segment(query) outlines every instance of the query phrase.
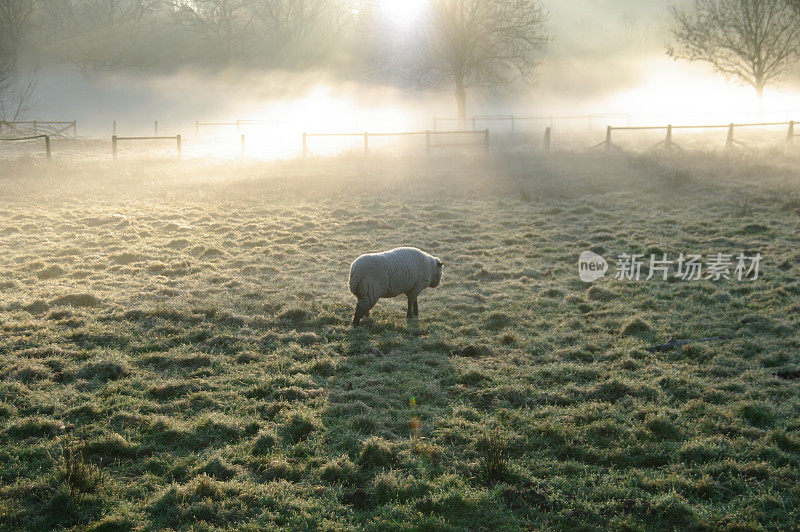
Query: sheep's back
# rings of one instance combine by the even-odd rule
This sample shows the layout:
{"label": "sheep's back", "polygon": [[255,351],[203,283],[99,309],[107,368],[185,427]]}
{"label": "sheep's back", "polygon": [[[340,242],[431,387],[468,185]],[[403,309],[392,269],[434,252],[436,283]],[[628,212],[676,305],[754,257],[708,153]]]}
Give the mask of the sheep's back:
{"label": "sheep's back", "polygon": [[417,282],[424,271],[424,253],[414,248],[398,248],[390,251],[363,255],[356,259],[351,267],[350,278],[350,287],[352,292],[357,295],[367,285],[378,291],[381,297],[393,297],[408,292]]}

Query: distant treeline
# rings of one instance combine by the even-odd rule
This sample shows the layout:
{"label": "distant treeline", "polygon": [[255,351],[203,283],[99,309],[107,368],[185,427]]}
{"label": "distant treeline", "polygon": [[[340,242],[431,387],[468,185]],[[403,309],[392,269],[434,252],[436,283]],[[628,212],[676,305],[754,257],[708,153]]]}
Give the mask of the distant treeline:
{"label": "distant treeline", "polygon": [[88,79],[107,72],[131,69],[158,71],[190,66],[207,67],[243,66],[263,69],[282,68],[294,69],[329,63],[348,54],[348,42],[357,23],[358,13],[349,1],[323,0],[0,0],[0,17],[3,4],[7,4],[9,13],[4,22],[14,30],[0,37],[3,48],[16,55],[15,61],[40,65],[55,64],[72,64]]}
{"label": "distant treeline", "polygon": [[44,65],[71,64],[89,80],[113,71],[170,72],[186,68],[218,71],[232,68],[259,70],[304,70],[323,68],[339,78],[365,77],[387,79],[424,88],[453,90],[462,124],[466,124],[466,95],[469,88],[505,86],[518,79],[531,79],[549,40],[546,27],[549,15],[538,0],[430,0],[414,23],[399,24],[390,17],[382,0],[0,0],[0,118],[21,116],[28,91],[36,79],[34,71]]}

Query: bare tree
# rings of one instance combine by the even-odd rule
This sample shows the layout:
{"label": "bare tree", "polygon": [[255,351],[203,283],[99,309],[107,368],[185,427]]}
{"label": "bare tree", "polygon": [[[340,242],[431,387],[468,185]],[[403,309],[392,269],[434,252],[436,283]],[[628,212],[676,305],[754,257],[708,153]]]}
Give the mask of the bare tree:
{"label": "bare tree", "polygon": [[255,20],[255,14],[253,8],[254,0],[170,0],[177,16],[177,21],[190,31],[198,33],[205,37],[210,47],[207,51],[219,56],[225,62],[229,62],[244,55],[246,43],[251,31],[251,27]]}
{"label": "bare tree", "polygon": [[476,87],[496,87],[506,85],[518,79],[530,82],[549,40],[545,30],[548,14],[538,0],[430,0],[425,20],[403,46],[412,52],[392,49],[389,54],[401,58],[401,65],[393,64],[390,69],[401,69],[403,76],[421,88],[442,89],[448,87],[454,89],[460,127],[466,127],[466,98],[468,89]]}
{"label": "bare tree", "polygon": [[35,67],[24,73],[20,63],[21,47],[35,15],[37,5],[36,0],[0,0],[0,120],[15,120],[22,114],[35,84],[36,76]]}
{"label": "bare tree", "polygon": [[48,0],[44,3],[47,28],[57,40],[68,60],[76,65],[85,78],[91,79],[101,72],[110,71],[131,66],[146,22],[146,17],[154,10],[154,0]]}
{"label": "bare tree", "polygon": [[347,18],[347,11],[343,2],[335,0],[254,0],[253,9],[257,23],[257,37],[263,46],[258,48],[267,48],[269,58],[275,65],[298,67],[328,54],[331,47],[341,33]]}
{"label": "bare tree", "polygon": [[800,39],[800,25],[785,0],[694,0],[693,10],[687,11],[672,6],[671,10],[675,23],[673,33],[676,43],[668,47],[667,52],[670,57],[709,63],[718,72],[731,79],[753,86],[760,98],[767,84],[784,76],[797,56]]}

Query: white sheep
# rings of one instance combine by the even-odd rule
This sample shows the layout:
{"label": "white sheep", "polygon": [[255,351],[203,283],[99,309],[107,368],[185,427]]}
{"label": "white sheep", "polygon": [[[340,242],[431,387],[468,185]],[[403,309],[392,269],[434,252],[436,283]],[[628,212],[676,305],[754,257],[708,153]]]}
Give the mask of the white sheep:
{"label": "white sheep", "polygon": [[350,290],[358,299],[352,324],[355,327],[365,317],[380,298],[391,298],[404,293],[408,299],[407,320],[418,315],[417,297],[427,287],[436,288],[440,283],[443,264],[441,260],[414,247],[401,247],[386,252],[365,254],[357,258],[351,265],[349,281]]}

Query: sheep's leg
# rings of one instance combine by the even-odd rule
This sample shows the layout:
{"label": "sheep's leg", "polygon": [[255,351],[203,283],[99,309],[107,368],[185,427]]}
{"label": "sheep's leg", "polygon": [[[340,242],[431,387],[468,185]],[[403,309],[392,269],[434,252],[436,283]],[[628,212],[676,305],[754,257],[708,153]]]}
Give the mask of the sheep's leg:
{"label": "sheep's leg", "polygon": [[414,316],[418,316],[419,314],[418,305],[418,301],[415,297],[413,304],[413,314]]}
{"label": "sheep's leg", "polygon": [[424,287],[416,286],[407,293],[408,301],[407,319],[409,320],[418,315],[417,297],[418,297]]}
{"label": "sheep's leg", "polygon": [[368,316],[370,310],[377,303],[377,298],[373,298],[369,296],[363,296],[358,298],[358,302],[355,309],[352,325],[355,326],[359,325],[360,321]]}

